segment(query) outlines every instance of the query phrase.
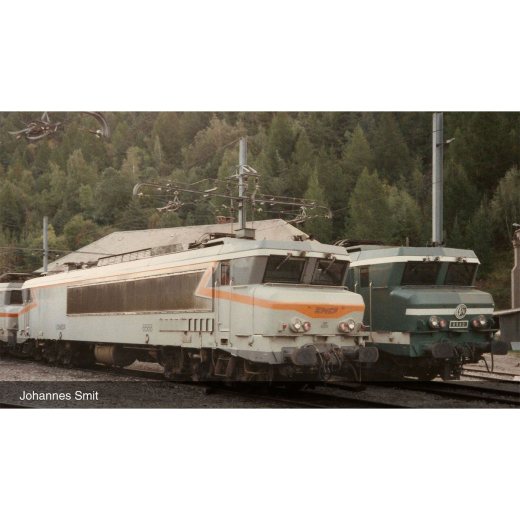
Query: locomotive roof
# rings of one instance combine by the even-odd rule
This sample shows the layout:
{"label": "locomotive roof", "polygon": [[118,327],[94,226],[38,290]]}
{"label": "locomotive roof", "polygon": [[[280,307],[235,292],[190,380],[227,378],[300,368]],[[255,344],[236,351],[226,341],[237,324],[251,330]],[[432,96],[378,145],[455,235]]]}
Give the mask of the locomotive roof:
{"label": "locomotive roof", "polygon": [[366,246],[357,246],[350,248],[345,248],[351,257],[351,261],[354,262],[365,260],[399,257],[450,257],[471,259],[478,261],[476,254],[471,250],[440,247],[388,247]]}
{"label": "locomotive roof", "polygon": [[348,256],[344,248],[336,246],[324,244],[314,240],[300,241],[276,240],[246,240],[234,238],[221,238],[209,243],[203,247],[222,245],[217,254],[226,254],[244,251],[266,249],[281,250],[285,251],[289,250],[293,250],[309,252],[326,253]]}
{"label": "locomotive roof", "polygon": [[[168,246],[178,246],[178,250],[186,250],[189,244],[198,240],[205,234],[218,233],[228,233],[237,228],[236,223],[232,229],[231,223],[209,225],[189,226],[170,228],[115,232],[92,243],[49,264],[48,268],[49,272],[66,270],[66,263],[78,263],[97,262],[100,258],[112,255],[118,255],[144,249]],[[257,239],[289,241],[294,245],[293,236],[309,237],[302,231],[281,219],[257,221],[253,223],[249,222],[247,226],[255,229]],[[42,272],[42,267],[35,272]]]}
{"label": "locomotive roof", "polygon": [[245,256],[267,255],[274,254],[287,255],[287,253],[298,253],[304,251],[310,256],[319,256],[331,254],[340,259],[348,260],[349,256],[345,249],[341,247],[323,244],[317,241],[307,241],[249,240],[233,238],[220,238],[199,248],[167,253],[162,255],[140,258],[135,260],[104,265],[89,269],[78,269],[67,272],[55,271],[52,276],[33,278],[26,283],[26,287],[40,287],[65,283],[71,284],[85,280],[106,279],[106,277],[132,275],[140,273],[145,274],[151,271],[163,270],[167,266],[173,267],[180,266],[191,268],[198,265]]}

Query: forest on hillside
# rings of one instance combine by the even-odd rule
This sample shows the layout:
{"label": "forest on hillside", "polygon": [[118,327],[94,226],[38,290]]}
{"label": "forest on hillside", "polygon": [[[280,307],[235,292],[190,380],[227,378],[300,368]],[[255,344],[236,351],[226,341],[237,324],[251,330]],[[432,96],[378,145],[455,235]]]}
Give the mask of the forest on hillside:
{"label": "forest on hillside", "polygon": [[[380,113],[364,112],[181,112],[104,112],[112,134],[107,140],[87,131],[96,129],[96,120],[65,126],[51,136],[33,142],[10,135],[42,113],[0,112],[0,247],[0,272],[34,270],[42,265],[42,219],[49,216],[49,245],[55,259],[114,231],[215,223],[217,216],[229,214],[222,205],[194,198],[176,212],[157,213],[158,200],[132,198],[132,188],[137,182],[153,179],[192,183],[205,179],[226,179],[234,172],[238,159],[238,138],[248,137],[248,163],[259,172],[262,193],[311,199],[332,209],[333,219],[313,218],[299,227],[326,244],[341,238],[377,239],[392,245],[425,245],[431,238],[432,114],[427,112]],[[466,113],[444,113],[444,140],[456,138],[444,152],[444,240],[447,246],[473,249],[481,261],[478,285],[493,293],[498,308],[509,308],[509,278],[513,260],[511,241],[514,222],[520,223],[520,113]],[[251,216],[255,219],[287,218],[287,214],[265,208]],[[51,118],[74,118],[74,113],[51,113]]]}

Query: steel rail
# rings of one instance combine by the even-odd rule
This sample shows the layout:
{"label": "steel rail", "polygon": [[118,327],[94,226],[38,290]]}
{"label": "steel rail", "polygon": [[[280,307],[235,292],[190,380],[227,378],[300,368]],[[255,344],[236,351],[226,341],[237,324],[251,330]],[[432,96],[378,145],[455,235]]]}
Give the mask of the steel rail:
{"label": "steel rail", "polygon": [[[470,401],[482,401],[492,403],[498,403],[518,407],[520,407],[520,391],[504,389],[502,390],[495,388],[477,388],[463,383],[453,382],[433,382],[397,381],[395,382],[371,382],[366,384],[377,386],[384,386],[431,394],[463,400]],[[485,395],[485,392],[496,395]]]}

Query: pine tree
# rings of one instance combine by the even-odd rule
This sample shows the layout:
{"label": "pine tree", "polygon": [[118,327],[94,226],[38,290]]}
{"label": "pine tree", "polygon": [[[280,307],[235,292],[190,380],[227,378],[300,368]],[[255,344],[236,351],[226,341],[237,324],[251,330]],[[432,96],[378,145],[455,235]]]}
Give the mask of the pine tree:
{"label": "pine tree", "polygon": [[481,263],[480,272],[482,274],[489,272],[492,266],[493,234],[489,215],[488,204],[482,203],[471,219],[467,232],[468,246],[475,252]]}
{"label": "pine tree", "polygon": [[348,175],[353,179],[352,188],[364,169],[364,168],[373,169],[374,165],[374,157],[370,147],[370,145],[359,123],[350,137],[350,139],[343,152],[343,163]]}
{"label": "pine tree", "polygon": [[390,210],[388,201],[388,197],[383,184],[380,180],[376,170],[371,175],[366,167],[362,173],[350,198],[349,203],[349,216],[346,221],[346,233],[348,238],[380,240],[386,243],[392,237],[391,222],[389,218]]}
{"label": "pine tree", "polygon": [[387,112],[382,114],[374,139],[374,145],[372,150],[374,154],[376,167],[380,173],[382,179],[395,183],[401,176],[408,178],[412,171],[412,163],[407,145],[404,139],[396,119],[392,113]]}
{"label": "pine tree", "polygon": [[494,227],[498,237],[502,238],[502,243],[506,244],[510,241],[514,231],[512,223],[520,223],[520,170],[515,166],[506,173],[505,177],[501,179],[495,191],[491,204],[491,211]]}
{"label": "pine tree", "polygon": [[[315,239],[316,239],[323,243],[329,243],[332,239],[332,222],[330,219],[323,217],[314,217],[314,215],[323,214],[323,210],[307,210],[307,215],[313,217],[304,223],[305,232],[309,235],[313,235]],[[328,205],[324,195],[324,191],[320,185],[318,177],[318,172],[316,167],[309,180],[308,188],[305,193],[305,200],[315,201],[318,206],[323,206],[327,207]]]}
{"label": "pine tree", "polygon": [[295,181],[293,184],[296,189],[294,196],[301,196],[307,184],[316,164],[317,156],[310,141],[305,129],[302,129],[296,143],[295,151],[292,157],[293,166],[290,169],[289,175],[291,175]]}
{"label": "pine tree", "polygon": [[273,164],[272,166],[274,171],[277,171],[276,161],[278,160],[277,157],[283,161],[289,161],[293,152],[295,144],[295,137],[292,125],[288,117],[285,113],[281,112],[275,114],[271,123],[268,134],[268,140],[266,152],[267,155]]}
{"label": "pine tree", "polygon": [[465,226],[477,207],[479,206],[481,196],[476,188],[470,181],[463,167],[452,162],[448,162],[444,170],[444,192],[443,199],[445,228],[450,229],[453,225],[454,220],[456,215],[458,215],[458,224]]}
{"label": "pine tree", "polygon": [[404,245],[406,242],[407,237],[411,246],[420,246],[421,224],[421,212],[419,206],[414,199],[408,192],[392,187],[390,190],[390,195],[388,200],[391,218],[392,243],[398,245]]}

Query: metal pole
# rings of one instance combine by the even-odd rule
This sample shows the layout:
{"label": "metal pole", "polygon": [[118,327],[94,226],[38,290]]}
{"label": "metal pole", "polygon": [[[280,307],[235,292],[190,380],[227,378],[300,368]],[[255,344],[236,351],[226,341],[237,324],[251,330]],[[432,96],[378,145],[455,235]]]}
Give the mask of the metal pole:
{"label": "metal pole", "polygon": [[238,219],[238,230],[246,227],[247,218],[246,213],[246,199],[245,195],[247,187],[247,183],[244,174],[243,166],[247,164],[247,138],[240,138],[239,159],[239,196]]}
{"label": "metal pole", "polygon": [[432,144],[433,148],[432,165],[433,169],[432,180],[432,246],[443,245],[443,113],[433,113],[433,135]]}
{"label": "metal pole", "polygon": [[47,231],[48,225],[48,217],[44,215],[43,222],[43,247],[44,251],[43,262],[43,272],[47,274],[48,266],[48,238],[47,234],[48,230]]}

